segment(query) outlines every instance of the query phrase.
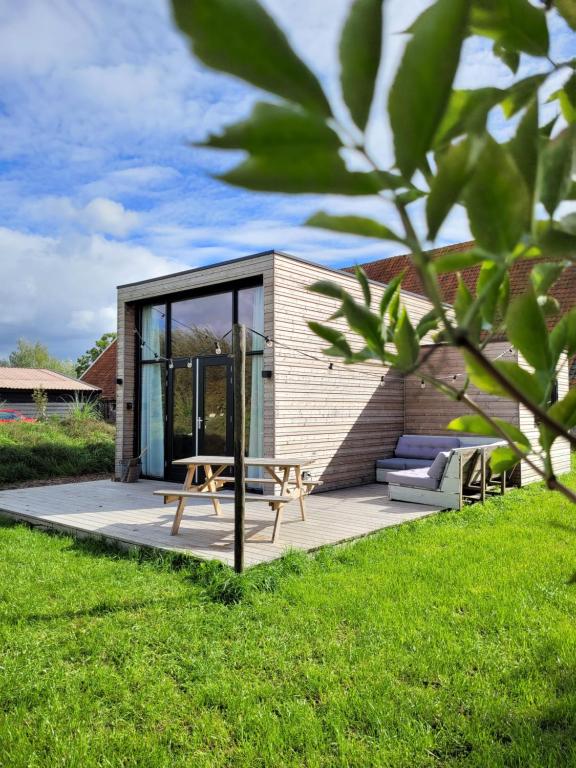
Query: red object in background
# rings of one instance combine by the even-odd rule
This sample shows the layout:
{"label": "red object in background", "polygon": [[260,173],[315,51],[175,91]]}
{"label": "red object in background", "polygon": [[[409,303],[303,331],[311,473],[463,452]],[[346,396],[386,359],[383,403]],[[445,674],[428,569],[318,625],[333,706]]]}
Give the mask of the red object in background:
{"label": "red object in background", "polygon": [[19,410],[0,409],[0,424],[7,422],[17,421],[21,421],[31,423],[36,423],[37,420],[34,418],[24,416]]}

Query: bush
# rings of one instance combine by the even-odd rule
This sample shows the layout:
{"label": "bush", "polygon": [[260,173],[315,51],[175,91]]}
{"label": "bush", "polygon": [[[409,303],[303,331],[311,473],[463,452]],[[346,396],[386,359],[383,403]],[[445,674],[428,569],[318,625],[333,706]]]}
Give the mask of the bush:
{"label": "bush", "polygon": [[64,419],[51,418],[45,422],[32,424],[20,422],[1,424],[0,429],[0,485],[31,480],[48,479],[66,476],[78,476],[86,474],[112,472],[114,464],[114,427],[98,419],[78,418],[72,415]]}

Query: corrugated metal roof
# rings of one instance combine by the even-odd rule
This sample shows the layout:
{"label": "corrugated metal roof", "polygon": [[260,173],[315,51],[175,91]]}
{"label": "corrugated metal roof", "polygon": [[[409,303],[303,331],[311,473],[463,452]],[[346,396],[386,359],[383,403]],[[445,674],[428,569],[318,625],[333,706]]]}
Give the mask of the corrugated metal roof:
{"label": "corrugated metal roof", "polygon": [[11,389],[26,390],[42,388],[46,390],[54,390],[85,391],[98,392],[99,388],[56,372],[46,369],[34,368],[0,367],[0,389]]}

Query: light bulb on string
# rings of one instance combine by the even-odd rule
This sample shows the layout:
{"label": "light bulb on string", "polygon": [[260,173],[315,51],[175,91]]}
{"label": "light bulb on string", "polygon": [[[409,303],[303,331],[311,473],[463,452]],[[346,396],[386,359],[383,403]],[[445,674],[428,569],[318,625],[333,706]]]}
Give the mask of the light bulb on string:
{"label": "light bulb on string", "polygon": [[220,345],[219,341],[216,341],[215,348],[215,354],[217,355],[221,355],[222,353],[222,349]]}
{"label": "light bulb on string", "polygon": [[265,336],[264,338],[266,347],[270,348],[273,346],[273,342],[271,338],[269,336]]}
{"label": "light bulb on string", "polygon": [[421,379],[420,386],[421,389],[425,389],[425,383],[424,379]]}
{"label": "light bulb on string", "polygon": [[168,366],[170,370],[174,369],[174,363],[172,359],[170,359],[169,362]]}
{"label": "light bulb on string", "polygon": [[192,367],[192,360],[190,357],[186,365],[188,369],[191,369]]}

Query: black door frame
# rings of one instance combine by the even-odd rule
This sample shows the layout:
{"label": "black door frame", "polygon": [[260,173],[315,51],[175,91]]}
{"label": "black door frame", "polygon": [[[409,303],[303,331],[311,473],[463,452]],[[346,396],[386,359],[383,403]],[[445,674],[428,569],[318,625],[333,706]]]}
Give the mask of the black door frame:
{"label": "black door frame", "polygon": [[[174,435],[174,370],[188,368],[191,360],[192,368],[191,375],[192,391],[191,429],[195,448],[194,453],[202,454],[204,419],[201,415],[204,409],[204,371],[207,366],[216,365],[225,366],[227,370],[226,407],[226,453],[231,455],[233,450],[233,376],[232,357],[227,355],[212,355],[185,359],[173,359],[173,368],[167,368],[167,375],[165,447],[165,468],[164,479],[173,482],[183,482],[186,472],[185,467],[173,467],[174,453],[173,439]],[[201,425],[198,418],[202,418]]]}

